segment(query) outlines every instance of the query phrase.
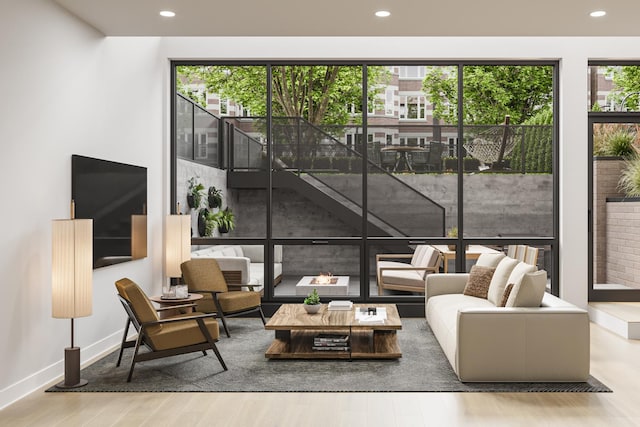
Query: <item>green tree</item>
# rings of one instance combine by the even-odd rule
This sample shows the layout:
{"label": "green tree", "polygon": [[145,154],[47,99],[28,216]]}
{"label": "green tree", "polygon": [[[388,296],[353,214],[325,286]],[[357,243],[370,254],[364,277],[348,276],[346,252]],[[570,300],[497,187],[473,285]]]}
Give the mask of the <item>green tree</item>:
{"label": "green tree", "polygon": [[640,103],[640,66],[621,66],[619,67],[608,67],[607,72],[612,74],[614,86],[608,97],[615,105],[619,105],[618,109],[629,111],[637,111]]}
{"label": "green tree", "polygon": [[[314,124],[344,125],[353,121],[361,122],[361,115],[354,117],[351,113],[351,106],[355,106],[355,111],[361,111],[362,97],[362,68],[358,66],[330,65],[323,66],[313,65],[279,65],[272,67],[272,108],[274,117],[302,117]],[[267,83],[267,69],[263,66],[183,66],[178,68],[180,84],[178,88],[186,91],[191,83],[203,83],[208,92],[217,93],[222,98],[231,99],[249,109],[254,116],[266,116]],[[368,67],[369,85],[368,102],[375,102],[375,96],[382,88],[389,75],[382,66]]]}
{"label": "green tree", "polygon": [[[553,92],[552,88],[553,66],[486,65],[465,66],[463,72],[464,103],[463,107],[465,124],[503,124],[506,115],[511,115],[511,124],[521,124],[545,107],[551,105]],[[458,92],[457,87],[457,68],[433,67],[427,74],[423,82],[423,89],[433,105],[434,118],[441,119],[450,124],[457,123]]]}

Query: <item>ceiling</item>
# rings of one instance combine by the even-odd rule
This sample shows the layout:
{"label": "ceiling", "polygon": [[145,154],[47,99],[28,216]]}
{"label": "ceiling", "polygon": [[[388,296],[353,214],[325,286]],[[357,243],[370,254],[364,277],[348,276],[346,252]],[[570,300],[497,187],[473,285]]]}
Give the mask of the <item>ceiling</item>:
{"label": "ceiling", "polygon": [[[640,36],[640,0],[430,0],[224,0],[53,0],[107,36]],[[164,18],[158,15],[161,9],[171,9],[177,14],[174,18]],[[590,18],[589,11],[605,9],[608,14],[602,18]],[[391,14],[389,18],[376,18],[374,12],[380,9],[390,10]]]}

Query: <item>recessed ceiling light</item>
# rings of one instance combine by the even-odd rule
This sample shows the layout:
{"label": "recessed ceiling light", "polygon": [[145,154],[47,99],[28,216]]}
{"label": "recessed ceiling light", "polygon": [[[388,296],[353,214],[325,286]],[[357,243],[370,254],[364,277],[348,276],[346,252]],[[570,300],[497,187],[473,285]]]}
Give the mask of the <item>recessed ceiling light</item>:
{"label": "recessed ceiling light", "polygon": [[590,13],[590,16],[593,17],[602,17],[606,15],[606,11],[600,10],[596,11],[594,11]]}
{"label": "recessed ceiling light", "polygon": [[388,17],[392,14],[388,11],[384,10],[379,10],[381,11],[376,11],[375,14],[378,17]]}
{"label": "recessed ceiling light", "polygon": [[161,10],[159,14],[164,17],[173,17],[175,16],[175,12],[167,10],[163,10],[162,12]]}

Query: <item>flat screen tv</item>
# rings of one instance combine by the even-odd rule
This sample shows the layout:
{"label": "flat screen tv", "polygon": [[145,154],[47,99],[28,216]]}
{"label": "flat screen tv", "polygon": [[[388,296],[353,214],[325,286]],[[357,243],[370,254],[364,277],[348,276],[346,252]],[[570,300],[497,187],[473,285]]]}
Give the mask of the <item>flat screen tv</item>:
{"label": "flat screen tv", "polygon": [[72,198],[75,203],[75,218],[93,218],[93,269],[110,265],[147,257],[147,222],[146,218],[147,190],[147,168],[77,155],[72,155]]}

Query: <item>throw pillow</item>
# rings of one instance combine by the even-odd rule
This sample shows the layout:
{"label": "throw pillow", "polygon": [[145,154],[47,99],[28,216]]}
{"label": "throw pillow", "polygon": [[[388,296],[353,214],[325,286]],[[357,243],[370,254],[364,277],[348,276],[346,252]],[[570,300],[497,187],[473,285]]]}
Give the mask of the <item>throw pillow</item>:
{"label": "throw pillow", "polygon": [[540,307],[546,287],[547,281],[547,274],[545,270],[540,270],[532,273],[525,274],[519,284],[514,285],[506,303],[506,307]]}
{"label": "throw pillow", "polygon": [[500,251],[496,253],[482,253],[477,260],[475,264],[479,266],[496,268],[499,263],[506,255]]}
{"label": "throw pillow", "polygon": [[510,294],[514,285],[515,284],[511,283],[506,286],[506,287],[500,303],[499,307],[505,307],[508,300]]}
{"label": "throw pillow", "polygon": [[522,262],[519,262],[514,268],[508,278],[506,283],[512,283],[515,285],[521,282],[524,275],[536,271],[537,267],[533,265]]}
{"label": "throw pillow", "polygon": [[504,257],[500,262],[496,268],[490,284],[487,299],[497,307],[500,302],[505,288],[508,282],[507,280],[515,267],[518,263],[518,261],[508,257]]}
{"label": "throw pillow", "polygon": [[495,269],[493,268],[474,265],[471,269],[470,272],[467,283],[462,294],[485,299],[487,298],[488,291],[492,276],[493,276]]}

